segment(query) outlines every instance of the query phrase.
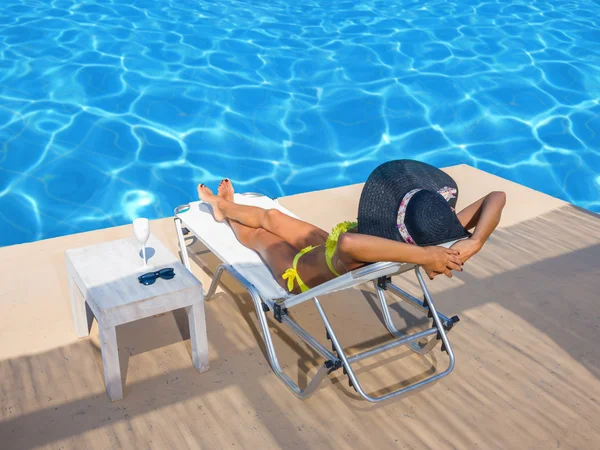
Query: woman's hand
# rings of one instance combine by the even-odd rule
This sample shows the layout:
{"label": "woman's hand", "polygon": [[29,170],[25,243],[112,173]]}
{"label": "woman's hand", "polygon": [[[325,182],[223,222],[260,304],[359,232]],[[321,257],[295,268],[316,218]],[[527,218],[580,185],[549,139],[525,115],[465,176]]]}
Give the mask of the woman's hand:
{"label": "woman's hand", "polygon": [[480,241],[471,237],[472,238],[461,240],[452,245],[450,249],[456,250],[460,252],[460,259],[463,264],[474,255],[481,250],[482,246]]}
{"label": "woman's hand", "polygon": [[427,252],[427,262],[421,265],[430,279],[442,273],[451,279],[452,275],[451,271],[454,270],[462,271],[462,267],[461,255],[457,249],[449,249],[437,246],[432,246],[430,247],[423,247]]}

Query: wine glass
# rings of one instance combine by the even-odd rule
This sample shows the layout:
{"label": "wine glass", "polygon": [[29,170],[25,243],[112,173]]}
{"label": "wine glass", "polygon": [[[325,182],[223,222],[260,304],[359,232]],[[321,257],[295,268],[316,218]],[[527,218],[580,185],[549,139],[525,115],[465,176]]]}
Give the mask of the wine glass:
{"label": "wine glass", "polygon": [[144,262],[143,268],[147,268],[146,258],[145,245],[148,240],[150,232],[149,227],[149,220],[146,218],[138,218],[133,221],[134,234],[138,241],[142,247],[142,254]]}

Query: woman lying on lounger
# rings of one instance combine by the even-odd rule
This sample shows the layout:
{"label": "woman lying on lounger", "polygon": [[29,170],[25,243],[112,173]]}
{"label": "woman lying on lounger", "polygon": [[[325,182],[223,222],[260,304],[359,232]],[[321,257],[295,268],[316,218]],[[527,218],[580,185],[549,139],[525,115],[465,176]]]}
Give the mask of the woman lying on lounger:
{"label": "woman lying on lounger", "polygon": [[360,199],[357,222],[341,222],[329,233],[315,226],[282,213],[274,208],[269,210],[234,203],[234,188],[228,179],[223,180],[218,187],[218,196],[203,184],[198,186],[199,198],[212,206],[215,219],[219,221],[227,220],[241,243],[259,253],[282,287],[295,294],[300,293],[368,263],[384,261],[420,264],[431,280],[440,273],[452,278],[452,270],[462,271],[462,265],[480,249],[498,224],[505,201],[504,192],[492,192],[456,214],[454,210],[459,189],[453,179],[442,171],[425,163],[411,160],[399,160],[385,163],[376,168],[365,183]]}

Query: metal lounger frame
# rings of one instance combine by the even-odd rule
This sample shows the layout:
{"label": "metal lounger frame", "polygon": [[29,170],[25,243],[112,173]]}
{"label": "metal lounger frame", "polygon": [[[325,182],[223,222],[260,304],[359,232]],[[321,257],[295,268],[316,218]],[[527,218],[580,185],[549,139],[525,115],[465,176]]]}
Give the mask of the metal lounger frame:
{"label": "metal lounger frame", "polygon": [[[260,325],[270,364],[276,375],[299,399],[306,399],[313,394],[326,375],[342,367],[349,378],[349,384],[357,391],[359,395],[370,402],[380,402],[407,394],[448,375],[454,369],[455,359],[447,334],[453,326],[459,320],[457,316],[450,318],[437,312],[418,265],[409,264],[382,262],[369,265],[329,281],[298,295],[277,301],[263,298],[254,286],[230,265],[225,262],[217,267],[208,291],[203,291],[206,300],[214,294],[224,270],[228,272],[244,286],[252,298]],[[370,281],[374,282],[382,311],[386,327],[395,339],[372,349],[350,356],[346,355],[333,329],[317,296],[363,284]],[[442,341],[442,350],[448,354],[448,365],[446,369],[420,381],[379,396],[368,395],[363,389],[352,367],[352,363],[362,360],[397,347],[407,345],[412,351],[422,354],[429,353],[440,340]],[[306,387],[302,389],[281,369],[272,340],[266,316],[266,312],[272,312],[278,322],[285,324],[313,349],[326,359],[321,366]],[[385,296],[386,289],[433,319],[432,327],[410,335],[400,332],[393,323]],[[312,299],[325,326],[327,338],[331,340],[333,351],[329,350],[289,317],[288,308]],[[391,282],[391,276],[404,273],[413,269],[425,298],[423,302],[403,290]],[[183,264],[190,270],[189,259],[184,236],[188,231],[178,214],[190,206],[183,205],[175,208],[175,225]],[[417,342],[426,338],[430,338],[424,344]],[[195,237],[204,243],[200,236]]]}

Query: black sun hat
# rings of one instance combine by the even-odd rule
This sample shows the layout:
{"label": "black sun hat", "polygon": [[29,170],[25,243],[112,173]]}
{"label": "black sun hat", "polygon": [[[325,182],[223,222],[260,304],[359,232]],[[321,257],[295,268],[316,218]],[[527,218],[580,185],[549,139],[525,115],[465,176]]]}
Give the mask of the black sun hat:
{"label": "black sun hat", "polygon": [[371,235],[422,246],[438,245],[472,236],[461,224],[454,210],[458,194],[458,188],[455,182],[448,174],[428,164],[413,160],[395,160],[381,164],[371,173],[362,190],[358,213],[358,233]]}

